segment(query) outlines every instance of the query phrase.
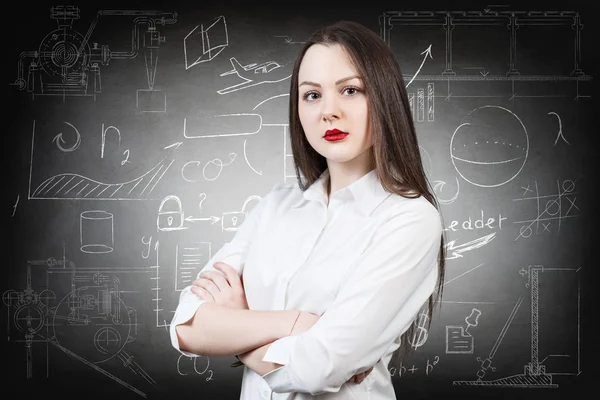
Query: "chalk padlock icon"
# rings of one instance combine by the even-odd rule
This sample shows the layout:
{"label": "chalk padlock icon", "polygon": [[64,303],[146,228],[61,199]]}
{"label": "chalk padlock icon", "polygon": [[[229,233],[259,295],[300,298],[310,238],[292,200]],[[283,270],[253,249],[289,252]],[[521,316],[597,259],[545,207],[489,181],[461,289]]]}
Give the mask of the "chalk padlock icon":
{"label": "chalk padlock icon", "polygon": [[223,230],[228,231],[237,231],[238,227],[242,224],[246,217],[248,213],[245,209],[250,201],[255,200],[260,201],[261,197],[256,195],[248,197],[244,203],[241,211],[227,212],[222,213],[222,226]]}
{"label": "chalk padlock icon", "polygon": [[166,231],[184,229],[183,225],[184,217],[183,208],[180,199],[174,195],[169,195],[163,199],[159,207],[157,221],[157,226],[159,230]]}

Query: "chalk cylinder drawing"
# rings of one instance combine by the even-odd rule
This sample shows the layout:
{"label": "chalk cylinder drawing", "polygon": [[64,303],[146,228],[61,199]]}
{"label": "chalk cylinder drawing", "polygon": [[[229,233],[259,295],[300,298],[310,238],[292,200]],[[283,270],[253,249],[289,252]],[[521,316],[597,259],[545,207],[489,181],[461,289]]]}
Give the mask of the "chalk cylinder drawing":
{"label": "chalk cylinder drawing", "polygon": [[114,231],[113,214],[102,210],[82,211],[80,218],[80,243],[82,252],[96,254],[113,252],[114,246]]}

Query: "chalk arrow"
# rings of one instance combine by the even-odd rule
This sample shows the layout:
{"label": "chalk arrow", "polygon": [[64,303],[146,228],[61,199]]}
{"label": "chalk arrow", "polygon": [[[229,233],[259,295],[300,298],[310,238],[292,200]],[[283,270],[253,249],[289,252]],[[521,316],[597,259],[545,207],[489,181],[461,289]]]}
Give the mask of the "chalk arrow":
{"label": "chalk arrow", "polygon": [[[456,180],[456,184],[457,188],[455,193],[452,198],[445,200],[447,199],[442,199],[438,197],[436,194],[436,198],[437,197],[439,202],[443,204],[450,204],[454,202],[457,198],[459,193],[459,182],[457,178],[455,178]],[[437,191],[441,192],[446,182],[441,180],[436,180],[433,188],[435,193]]]}
{"label": "chalk arrow", "polygon": [[81,140],[81,136],[76,127],[69,123],[65,121],[63,122],[71,127],[72,127],[76,134],[77,138],[75,143],[70,147],[66,147],[66,148],[61,145],[61,143],[65,143],[67,142],[63,139],[63,135],[62,132],[57,135],[53,138],[52,142],[55,142],[57,146],[61,151],[66,152],[70,152],[74,151],[80,146]]}
{"label": "chalk arrow", "polygon": [[189,216],[191,217],[186,217],[185,220],[189,222],[206,221],[210,220],[213,222],[210,224],[213,224],[219,221],[221,219],[218,217],[214,216],[202,218],[196,218]]}
{"label": "chalk arrow", "polygon": [[419,54],[425,54],[421,64],[416,72],[412,78],[406,86],[407,87],[409,86],[419,73],[425,62],[428,55],[432,60],[431,49],[431,43],[428,48],[421,53]]}

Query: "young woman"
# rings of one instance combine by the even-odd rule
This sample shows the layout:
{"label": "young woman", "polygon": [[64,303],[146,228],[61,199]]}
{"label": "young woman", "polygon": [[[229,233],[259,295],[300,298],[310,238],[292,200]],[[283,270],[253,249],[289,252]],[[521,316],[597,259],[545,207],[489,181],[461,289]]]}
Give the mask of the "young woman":
{"label": "young woman", "polygon": [[226,243],[210,260],[193,284],[183,291],[170,330],[172,345],[186,355],[237,356],[244,365],[241,399],[308,399],[320,394],[322,399],[396,399],[388,368],[393,353],[408,350],[413,321],[427,303],[430,318],[436,295],[440,297],[444,276],[444,244],[441,216],[423,169],[402,73],[389,48],[374,32],[355,22],[341,21],[316,32],[305,44],[294,66],[290,87],[289,128],[299,185],[278,184],[253,208],[230,242]]}

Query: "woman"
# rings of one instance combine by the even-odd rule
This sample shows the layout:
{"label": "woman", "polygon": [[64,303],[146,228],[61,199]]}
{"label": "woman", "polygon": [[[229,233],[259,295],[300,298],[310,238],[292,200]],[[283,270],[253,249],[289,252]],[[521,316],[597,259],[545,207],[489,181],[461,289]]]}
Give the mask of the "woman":
{"label": "woman", "polygon": [[411,348],[407,340],[414,320],[427,302],[430,318],[436,293],[440,297],[444,276],[444,244],[441,217],[421,164],[420,153],[401,71],[387,45],[375,33],[358,23],[343,21],[318,31],[306,42],[294,66],[291,79],[289,113],[291,142],[299,185],[278,184],[252,209],[231,242],[225,244],[209,261],[194,283],[183,291],[170,330],[173,347],[187,355],[237,356],[244,366],[241,398],[308,399],[318,395],[325,399],[396,399],[388,368],[393,353]]}

